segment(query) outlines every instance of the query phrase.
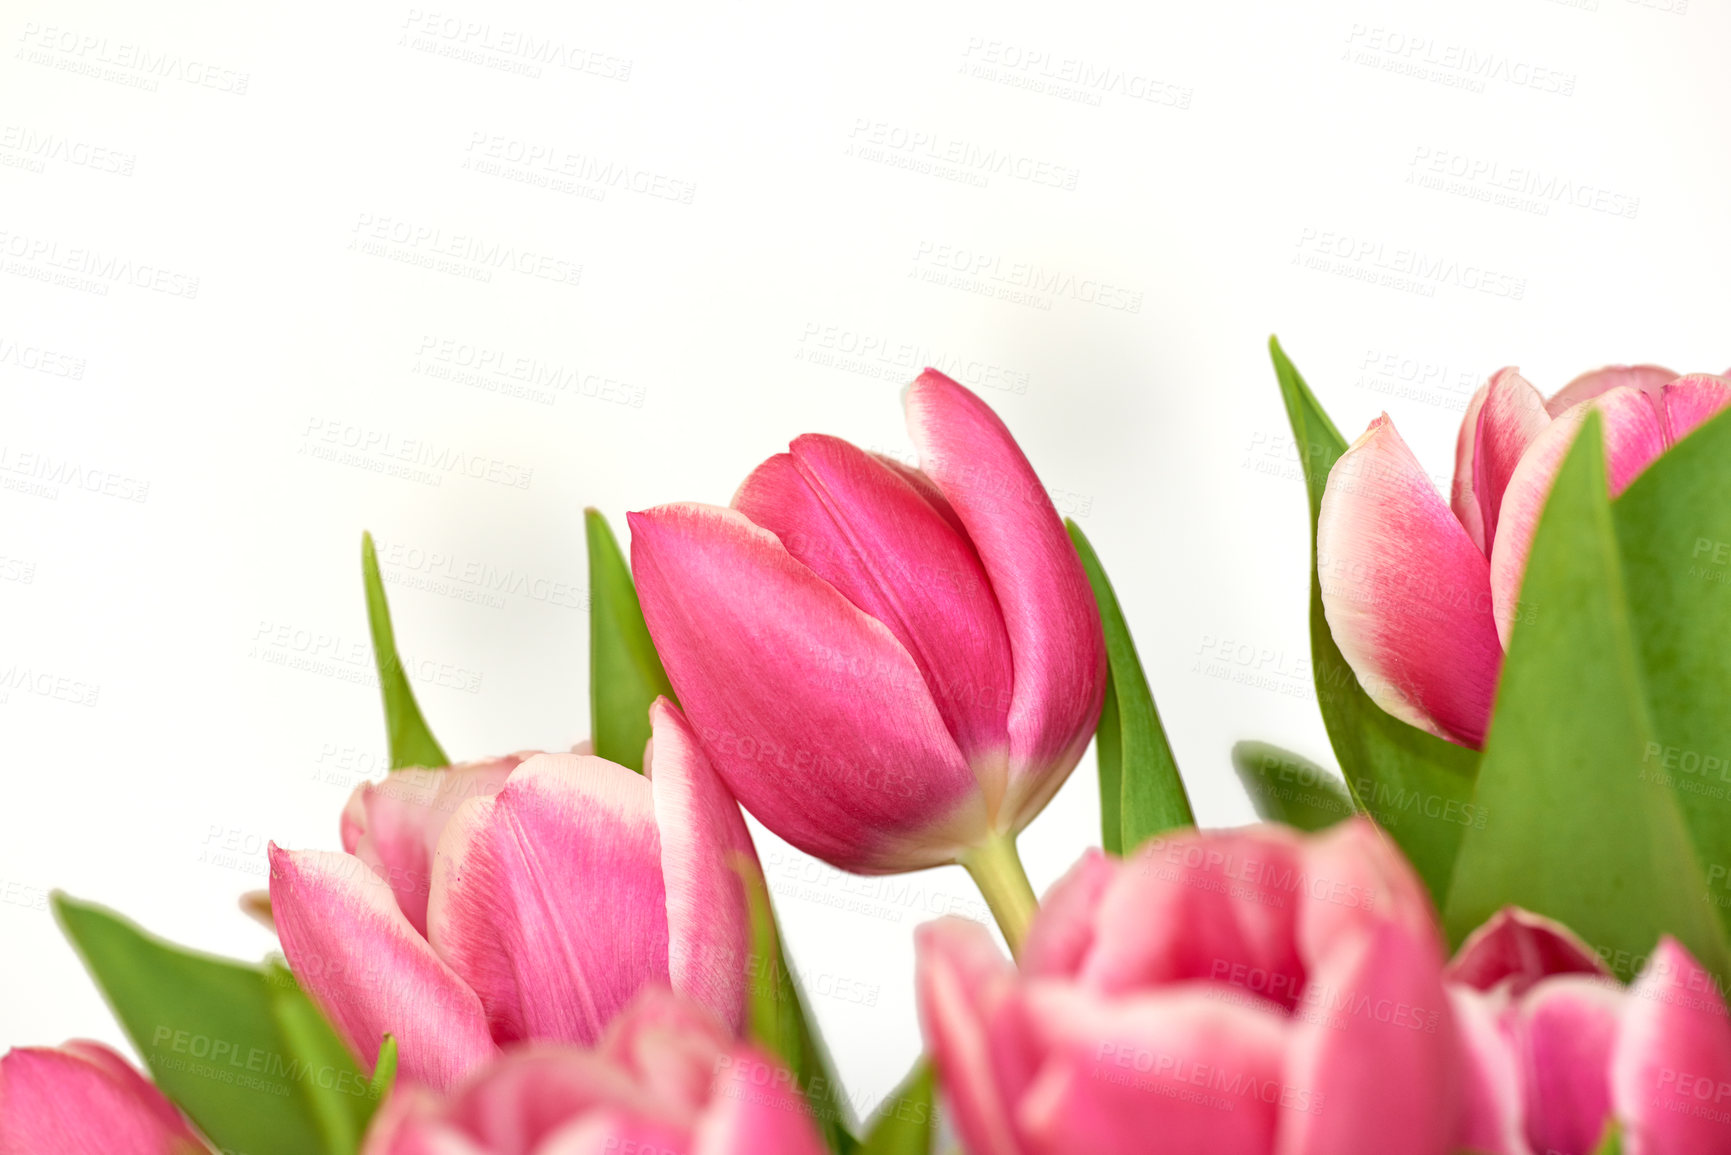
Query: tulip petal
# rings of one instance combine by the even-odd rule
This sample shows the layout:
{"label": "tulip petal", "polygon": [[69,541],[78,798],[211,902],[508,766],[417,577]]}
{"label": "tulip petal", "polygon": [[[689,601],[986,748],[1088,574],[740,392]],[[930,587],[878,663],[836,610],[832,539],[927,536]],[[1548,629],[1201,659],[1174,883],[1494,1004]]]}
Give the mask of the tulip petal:
{"label": "tulip petal", "polygon": [[1457,451],[1457,468],[1452,508],[1481,551],[1488,554],[1488,543],[1494,541],[1497,516],[1505,489],[1524,452],[1550,422],[1543,398],[1513,367],[1499,371],[1475,399],[1467,418],[1473,425],[1469,442],[1465,424]]}
{"label": "tulip petal", "polygon": [[1616,388],[1629,387],[1656,399],[1665,385],[1677,379],[1678,375],[1674,371],[1655,365],[1632,366],[1610,366],[1582,374],[1552,396],[1546,403],[1547,410],[1553,418],[1580,404],[1594,399]]}
{"label": "tulip petal", "polygon": [[920,1017],[928,1050],[956,1128],[971,1155],[1023,1155],[1011,1126],[1010,1108],[1019,1087],[1000,1080],[1000,1063],[1006,1057],[994,1048],[992,1023],[1014,983],[1014,972],[983,925],[952,916],[922,925],[916,932],[917,963],[916,984]]}
{"label": "tulip petal", "polygon": [[1303,841],[1301,884],[1297,931],[1300,954],[1307,958],[1320,958],[1345,937],[1369,932],[1378,924],[1393,923],[1405,929],[1417,942],[1428,944],[1440,960],[1444,949],[1430,895],[1406,859],[1378,827],[1367,818],[1355,816]]}
{"label": "tulip petal", "polygon": [[1676,442],[1731,403],[1731,383],[1722,377],[1710,375],[1690,375],[1676,380],[1662,389],[1661,400],[1667,433],[1668,445]]}
{"label": "tulip petal", "polygon": [[1611,1113],[1609,1074],[1619,1015],[1627,996],[1614,980],[1581,976],[1561,976],[1538,985],[1518,1006],[1514,1027],[1524,1064],[1521,1082],[1526,1088],[1526,1134],[1534,1150],[1592,1155]]}
{"label": "tulip petal", "polygon": [[437,951],[479,995],[494,1037],[502,1043],[533,1039],[594,1044],[605,1026],[647,982],[668,982],[668,922],[651,783],[640,774],[593,756],[544,753],[521,764],[498,794],[464,802],[446,829],[435,858],[429,914],[430,940]]}
{"label": "tulip petal", "polygon": [[1095,920],[1095,939],[1078,975],[1084,986],[1104,993],[1120,994],[1163,983],[1206,980],[1228,985],[1289,1009],[1295,1005],[1306,978],[1294,931],[1305,898],[1302,843],[1295,831],[1272,825],[1236,831],[1189,832],[1150,841],[1119,869],[1100,901]]}
{"label": "tulip petal", "polygon": [[593,1052],[545,1043],[513,1050],[479,1074],[445,1109],[445,1120],[475,1140],[490,1155],[538,1155],[550,1138],[588,1114],[610,1108],[677,1127],[681,1122],[631,1079],[628,1073]]}
{"label": "tulip petal", "polygon": [[1514,906],[1505,906],[1467,937],[1445,971],[1445,979],[1485,992],[1506,982],[1508,995],[1518,998],[1540,980],[1554,976],[1574,974],[1610,977],[1610,971],[1588,946],[1563,924]]}
{"label": "tulip petal", "polygon": [[1470,987],[1450,985],[1446,989],[1463,1048],[1462,1096],[1464,1120],[1457,1142],[1462,1149],[1493,1155],[1530,1155],[1525,1132],[1522,1068],[1513,1044],[1501,1022],[1507,1000],[1505,994],[1487,995]]}
{"label": "tulip petal", "polygon": [[1607,476],[1613,498],[1665,450],[1665,437],[1658,413],[1645,392],[1623,385],[1600,394],[1589,403],[1566,410],[1536,438],[1517,467],[1504,494],[1497,532],[1490,555],[1490,590],[1498,635],[1504,648],[1523,609],[1517,597],[1535,530],[1554,478],[1590,408],[1602,413]]}
{"label": "tulip petal", "polygon": [[1018,966],[1023,974],[1032,977],[1072,977],[1081,969],[1094,942],[1097,910],[1118,868],[1100,849],[1089,847],[1079,861],[1048,892],[1041,903],[1039,912],[1023,944]]}
{"label": "tulip petal", "polygon": [[992,587],[973,548],[907,480],[878,459],[837,438],[807,434],[793,441],[791,453],[774,456],[753,472],[734,497],[733,507],[776,535],[792,555],[890,630],[913,658],[961,752],[978,773],[989,768],[999,780],[985,784],[989,803],[1000,797],[1008,742],[1006,723],[1012,688],[1010,645]]}
{"label": "tulip petal", "polygon": [[647,623],[687,717],[732,794],[768,827],[798,847],[845,869],[868,874],[948,863],[987,832],[986,812],[978,783],[952,738],[915,663],[889,630],[791,556],[775,536],[733,510],[683,504],[630,515],[633,568]]}
{"label": "tulip petal", "polygon": [[550,1136],[526,1155],[680,1155],[689,1149],[690,1136],[686,1130],[652,1120],[646,1120],[617,1109],[600,1109],[582,1117]]}
{"label": "tulip petal", "polygon": [[691,1150],[694,1155],[825,1155],[825,1149],[812,1123],[809,1112],[787,1071],[757,1049],[740,1046],[722,1060],[712,1085],[709,1108],[698,1124]]}
{"label": "tulip petal", "polygon": [[672,1108],[680,1118],[694,1118],[707,1102],[718,1061],[733,1043],[734,1037],[711,1012],[665,988],[647,987],[609,1027],[598,1049],[602,1055],[632,1075],[656,1102]]}
{"label": "tulip petal", "polygon": [[1332,636],[1369,696],[1387,713],[1447,739],[1476,747],[1483,742],[1502,656],[1487,599],[1490,567],[1385,415],[1377,420],[1333,465],[1321,504],[1317,528],[1317,554],[1323,604]]}
{"label": "tulip petal", "polygon": [[1062,984],[1034,984],[1027,996],[1031,1016],[1039,1025],[1046,1061],[1016,1110],[1016,1119],[1030,1155],[1140,1155],[1154,1149],[1165,1155],[1266,1155],[1286,1117],[1296,1119],[1325,1105],[1307,1087],[1283,1080],[1282,1061],[1287,1031],[1281,1015],[1269,1005],[1238,1005],[1206,993],[1169,991],[1115,999],[1101,998]]}
{"label": "tulip petal", "polygon": [[271,902],[278,933],[292,971],[352,1050],[370,1064],[387,1032],[396,1037],[401,1073],[430,1087],[445,1088],[496,1052],[479,998],[407,922],[384,881],[355,856],[331,852],[282,850],[273,844],[269,849]]}
{"label": "tulip petal", "polygon": [[682,713],[663,697],[651,706],[653,757],[647,768],[651,776],[655,817],[660,834],[669,942],[669,972],[673,988],[707,1008],[737,1032],[745,1021],[747,957],[750,949],[750,919],[742,868],[757,870],[757,856],[738,806],[714,771]]}
{"label": "tulip petal", "polygon": [[1341,943],[1312,973],[1288,1053],[1286,1082],[1309,1089],[1322,1103],[1318,1112],[1293,1115],[1283,1133],[1278,1155],[1449,1155],[1460,1118],[1460,1043],[1432,944],[1389,922],[1358,938]]}
{"label": "tulip petal", "polygon": [[1719,1155],[1731,1149],[1731,1024],[1718,984],[1674,939],[1663,938],[1630,990],[1611,1064],[1612,1097],[1616,1113],[1624,1128],[1623,1149],[1628,1155]]}
{"label": "tulip petal", "polygon": [[1097,605],[1083,567],[1048,494],[1002,420],[974,394],[942,374],[928,368],[908,389],[904,398],[909,430],[920,456],[922,470],[936,484],[962,521],[990,580],[1007,627],[1014,668],[1013,689],[1007,724],[1010,743],[1009,783],[1002,811],[992,816],[997,830],[1019,830],[1039,812],[1080,758],[1095,729],[1103,700],[1107,658]]}
{"label": "tulip petal", "polygon": [[61,1048],[15,1048],[0,1059],[0,1151],[12,1155],[115,1155],[186,1155],[207,1150],[163,1094],[114,1052],[94,1042],[74,1041]]}

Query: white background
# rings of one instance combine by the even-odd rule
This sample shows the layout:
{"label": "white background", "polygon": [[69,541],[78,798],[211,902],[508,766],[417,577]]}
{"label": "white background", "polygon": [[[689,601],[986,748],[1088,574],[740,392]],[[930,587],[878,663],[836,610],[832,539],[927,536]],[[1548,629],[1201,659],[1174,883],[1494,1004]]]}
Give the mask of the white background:
{"label": "white background", "polygon": [[[401,4],[139,5],[6,3],[0,76],[0,1020],[0,1045],[121,1037],[45,910],[50,887],[107,902],[174,940],[252,958],[274,945],[234,904],[265,879],[264,844],[335,846],[338,810],[354,783],[382,772],[383,727],[371,677],[357,555],[363,527],[380,537],[399,632],[433,729],[456,757],[573,743],[588,727],[582,507],[610,515],[678,498],[724,502],[752,465],[808,429],[905,450],[897,391],[927,361],[972,382],[1006,419],[1062,506],[1092,537],[1116,581],[1200,818],[1215,825],[1251,817],[1226,757],[1233,740],[1259,736],[1329,760],[1308,677],[1303,489],[1264,346],[1275,330],[1349,437],[1384,408],[1437,476],[1447,478],[1459,409],[1485,373],[1515,362],[1545,391],[1610,360],[1719,372],[1728,364],[1731,17],[1723,0],[1452,0],[1448,3],[875,4],[823,15],[801,4],[471,4],[433,14]],[[760,837],[795,956],[857,1106],[870,1107],[915,1056],[911,932],[933,912],[982,909],[957,868],[863,885]],[[1036,886],[1052,881],[1098,830],[1091,757],[1022,841]],[[380,473],[392,454],[455,454],[481,472]],[[523,359],[566,382],[522,397],[493,366]],[[531,38],[559,51],[523,73]],[[429,270],[435,247],[470,255]]]}

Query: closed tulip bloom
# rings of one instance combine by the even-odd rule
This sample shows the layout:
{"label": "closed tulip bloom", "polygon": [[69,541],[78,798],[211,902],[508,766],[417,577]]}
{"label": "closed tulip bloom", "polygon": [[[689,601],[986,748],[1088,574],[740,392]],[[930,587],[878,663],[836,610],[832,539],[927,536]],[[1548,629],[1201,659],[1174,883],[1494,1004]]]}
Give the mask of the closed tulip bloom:
{"label": "closed tulip bloom", "polygon": [[1003,847],[1040,811],[1079,760],[1098,720],[1107,672],[1101,625],[1089,583],[1057,511],[1007,428],[979,398],[942,374],[927,369],[904,395],[908,421],[921,469],[826,436],[803,435],[748,476],[728,509],[687,503],[631,514],[633,567],[648,625],[681,702],[730,790],[764,825],[802,849],[850,871],[882,874],[962,860],[984,844]]}
{"label": "closed tulip bloom", "polygon": [[1613,496],[1620,493],[1655,459],[1731,401],[1731,381],[1712,375],[1680,376],[1655,366],[1611,367],[1581,376],[1547,401],[1513,367],[1499,372],[1470,401],[1459,433],[1452,495],[1446,503],[1385,414],[1339,458],[1330,473],[1317,525],[1317,554],[1323,604],[1333,637],[1369,695],[1387,712],[1445,739],[1473,747],[1482,745],[1505,649],[1522,609],[1519,592],[1534,532],[1552,482],[1588,412],[1602,414],[1608,482]]}
{"label": "closed tulip bloom", "polygon": [[57,1048],[14,1048],[0,1060],[0,1155],[208,1155],[209,1149],[161,1092],[113,1050],[92,1041],[76,1040]]}
{"label": "closed tulip bloom", "polygon": [[755,1048],[736,1042],[727,1028],[704,1009],[663,989],[649,988],[615,1021],[594,1051],[546,1043],[520,1048],[481,1068],[447,1097],[407,1084],[394,1091],[370,1129],[361,1155],[781,1155],[823,1155],[824,1149],[789,1073]]}
{"label": "closed tulip bloom", "polygon": [[401,1068],[411,1079],[446,1088],[506,1045],[540,1039],[590,1045],[645,984],[666,984],[700,1002],[734,1030],[743,1021],[749,925],[741,867],[757,863],[744,820],[676,708],[662,699],[652,708],[652,754],[645,774],[584,754],[546,754],[392,778],[366,789],[344,814],[344,853],[271,849],[270,902],[285,955],[296,976],[357,1054],[371,1062],[387,1032],[398,1041]]}
{"label": "closed tulip bloom", "polygon": [[1014,970],[978,924],[950,917],[920,928],[917,982],[921,1020],[942,1090],[969,1155],[1144,1155],[1453,1155],[1462,1145],[1461,1044],[1443,986],[1441,941],[1425,893],[1405,863],[1367,822],[1355,819],[1314,837],[1271,826],[1157,838],[1123,861],[1091,852],[1048,894]]}
{"label": "closed tulip bloom", "polygon": [[1731,1019],[1716,981],[1674,939],[1662,938],[1628,989],[1617,982],[1588,948],[1558,924],[1509,907],[1471,936],[1449,969],[1449,993],[1465,1029],[1471,1063],[1468,1098],[1472,1119],[1471,1149],[1491,1155],[1593,1155],[1613,1118],[1621,1127],[1623,1155],[1718,1155],[1731,1150]]}

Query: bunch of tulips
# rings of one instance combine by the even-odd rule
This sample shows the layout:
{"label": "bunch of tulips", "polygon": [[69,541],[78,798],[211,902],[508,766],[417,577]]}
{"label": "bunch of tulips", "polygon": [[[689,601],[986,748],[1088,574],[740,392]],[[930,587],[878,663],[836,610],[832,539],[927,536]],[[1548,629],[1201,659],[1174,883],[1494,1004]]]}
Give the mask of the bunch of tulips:
{"label": "bunch of tulips", "polygon": [[[1455,926],[1400,826],[1347,790],[1338,815],[1223,830],[1195,829],[1126,632],[1091,547],[1067,528],[1005,423],[966,388],[929,369],[903,395],[919,469],[826,435],[802,435],[747,476],[727,507],[678,503],[631,514],[626,635],[637,629],[640,682],[625,737],[449,764],[384,660],[380,670],[400,769],[357,788],[334,822],[341,849],[271,847],[269,892],[252,903],[275,927],[286,966],[257,971],[307,1003],[312,1025],[283,1038],[325,1038],[354,1073],[352,1103],[308,1094],[323,1149],[377,1155],[737,1154],[966,1151],[970,1155],[1550,1155],[1731,1153],[1731,1026],[1717,957],[1696,957],[1690,927],[1662,928],[1627,958],[1507,894],[1473,927]],[[1547,400],[1510,368],[1474,396],[1461,428],[1453,493],[1441,495],[1385,417],[1333,461],[1315,513],[1318,622],[1386,723],[1466,758],[1487,744],[1502,667],[1522,645],[1523,577],[1552,485],[1594,414],[1609,498],[1731,402],[1728,379],[1641,367],[1590,372]],[[863,1125],[835,1107],[797,991],[755,979],[783,962],[744,809],[791,845],[844,871],[878,875],[960,863],[977,883],[997,926],[949,916],[917,929],[917,998],[926,1056],[890,1104]],[[0,1063],[0,1153],[238,1151],[228,1114],[158,1072],[163,1017],[128,1016],[127,993],[87,931],[94,909],[63,901],[62,916],[158,1082],[100,1043],[14,1049]],[[1038,901],[1015,845],[1099,736],[1107,833]]]}

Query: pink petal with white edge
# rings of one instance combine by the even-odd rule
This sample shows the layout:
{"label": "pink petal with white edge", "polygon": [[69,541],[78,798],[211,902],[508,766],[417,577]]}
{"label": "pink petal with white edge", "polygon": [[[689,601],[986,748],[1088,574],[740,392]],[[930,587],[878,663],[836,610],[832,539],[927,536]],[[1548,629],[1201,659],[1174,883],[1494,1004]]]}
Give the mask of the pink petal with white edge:
{"label": "pink petal with white edge", "polygon": [[674,1117],[693,1120],[706,1104],[719,1058],[734,1044],[734,1036],[715,1016],[700,1005],[665,988],[648,987],[610,1025],[598,1049],[603,1056],[629,1073],[654,1101],[671,1109]]}
{"label": "pink petal with white edge", "polygon": [[1611,1066],[1612,1101],[1624,1129],[1624,1155],[1720,1155],[1731,1150],[1731,1023],[1717,983],[1674,939],[1664,937],[1629,992]]}
{"label": "pink petal with white edge", "polygon": [[1089,847],[1078,862],[1048,891],[1024,942],[1019,962],[1020,971],[1028,977],[1066,977],[1078,974],[1094,944],[1097,912],[1107,889],[1120,867],[1100,849]]}
{"label": "pink petal with white edge", "polygon": [[1464,1120],[1459,1142],[1462,1148],[1487,1155],[1532,1155],[1525,1137],[1522,1065],[1503,1022],[1508,1000],[1503,993],[1488,995],[1466,986],[1448,985],[1446,989],[1463,1048],[1463,1073],[1462,1096]]}
{"label": "pink petal with white edge", "polygon": [[1474,457],[1479,437],[1479,416],[1491,389],[1488,383],[1479,388],[1470,400],[1457,433],[1454,470],[1449,501],[1450,507],[1476,546],[1485,552],[1487,539],[1479,499],[1473,483],[1475,471]]}
{"label": "pink petal with white edge", "polygon": [[1600,396],[1616,388],[1631,388],[1657,399],[1663,386],[1675,380],[1678,375],[1674,371],[1655,365],[1637,365],[1633,366],[1610,366],[1582,374],[1552,396],[1546,403],[1547,411],[1555,418],[1575,406]]}
{"label": "pink petal with white edge", "polygon": [[969,1155],[1023,1155],[1011,1123],[1011,1111],[1022,1086],[1003,1084],[992,1027],[1015,982],[1015,973],[982,925],[955,916],[920,925],[916,932],[916,993],[924,1036],[945,1101]]}
{"label": "pink petal with white edge", "polygon": [[661,697],[650,707],[653,753],[650,768],[655,818],[660,832],[669,942],[668,968],[673,988],[697,1001],[737,1032],[745,1022],[747,962],[750,946],[750,921],[742,870],[761,873],[753,845],[737,803],[717,776],[679,709]]}
{"label": "pink petal with white edge", "polygon": [[631,515],[632,565],[648,626],[688,720],[732,794],[770,829],[807,852],[856,873],[881,873],[947,863],[987,834],[986,805],[975,776],[955,744],[914,661],[889,630],[790,555],[777,538],[732,509],[678,504]]}
{"label": "pink petal with white edge", "polygon": [[1600,395],[1586,405],[1579,405],[1558,416],[1535,440],[1519,464],[1505,492],[1496,535],[1489,560],[1492,606],[1499,638],[1505,647],[1523,608],[1518,599],[1528,553],[1548,492],[1589,410],[1602,413],[1606,470],[1611,496],[1617,495],[1666,448],[1664,431],[1653,403],[1638,389],[1622,385]]}
{"label": "pink petal with white edge", "polygon": [[1185,832],[1149,841],[1121,866],[1101,897],[1094,923],[1094,939],[1076,977],[1083,986],[1105,994],[1125,994],[1152,986],[1187,981],[1213,981],[1291,1009],[1304,986],[1305,965],[1298,952],[1296,928],[1303,897],[1303,842],[1290,828],[1268,825],[1232,831]]}
{"label": "pink petal with white edge", "polygon": [[1679,379],[1664,388],[1660,397],[1669,444],[1674,444],[1707,420],[1731,404],[1731,383],[1722,377],[1710,375],[1691,375]]}
{"label": "pink petal with white edge", "polygon": [[[1463,462],[1458,448],[1453,509],[1483,553],[1489,554],[1489,543],[1493,542],[1498,513],[1506,486],[1525,451],[1550,422],[1543,398],[1513,367],[1497,372],[1485,388],[1484,399],[1469,416],[1474,424],[1471,443]],[[1477,506],[1470,518],[1465,506]]]}
{"label": "pink petal with white edge", "polygon": [[271,903],[283,951],[297,979],[323,1011],[349,1047],[370,1067],[387,1032],[396,1036],[401,1071],[410,1078],[436,1088],[449,1087],[472,1068],[496,1053],[479,998],[406,920],[385,882],[355,856],[332,852],[283,850],[273,845],[269,849]]}
{"label": "pink petal with white edge", "polygon": [[0,1059],[0,1151],[12,1155],[186,1155],[207,1150],[164,1095],[112,1050],[91,1041],[73,1041],[60,1048],[15,1048]]}
{"label": "pink petal with white edge", "polygon": [[691,1148],[692,1155],[827,1155],[815,1128],[807,1105],[796,1090],[788,1072],[767,1055],[753,1047],[737,1047],[719,1063],[707,1111],[698,1123]]}
{"label": "pink petal with white edge", "polygon": [[1416,942],[1427,944],[1440,967],[1444,948],[1428,892],[1407,860],[1383,831],[1367,818],[1359,816],[1337,824],[1305,840],[1302,851],[1303,888],[1297,891],[1298,913],[1297,935],[1301,954],[1307,959],[1319,959],[1342,941],[1371,932],[1377,926],[1389,922],[1403,927]]}
{"label": "pink petal with white edge", "polygon": [[1437,493],[1425,472],[1385,415],[1377,420],[1333,465],[1321,504],[1317,530],[1317,553],[1322,602],[1333,637],[1367,694],[1389,714],[1446,739],[1475,747],[1483,743],[1502,658],[1489,603],[1490,564]]}
{"label": "pink petal with white edge", "polygon": [[691,1136],[687,1129],[636,1117],[624,1111],[609,1108],[597,1111],[567,1125],[535,1148],[531,1155],[681,1155],[690,1150]]}
{"label": "pink petal with white edge", "polygon": [[502,1044],[525,1040],[556,1040],[590,1045],[645,984],[668,982],[668,929],[666,900],[650,782],[640,774],[594,756],[544,753],[520,765],[497,796],[473,799],[460,807],[440,842],[434,866],[429,922],[432,946],[479,995],[494,1037]]}
{"label": "pink petal with white edge", "polygon": [[1463,1121],[1461,1044],[1433,946],[1390,922],[1357,939],[1343,942],[1311,973],[1304,1014],[1295,1022],[1285,1075],[1286,1083],[1309,1089],[1322,1106],[1317,1112],[1294,1114],[1283,1129],[1278,1155],[1451,1155],[1458,1150]]}
{"label": "pink petal with white edge", "polygon": [[919,453],[923,472],[938,486],[963,523],[990,580],[1007,627],[1014,668],[1014,684],[1007,724],[1010,742],[1009,785],[1000,813],[992,815],[996,830],[1018,831],[1040,811],[1080,758],[1095,729],[1104,696],[1107,658],[1098,609],[1085,572],[1051,499],[1004,423],[976,395],[937,371],[928,369],[905,391],[904,400],[909,431]]}
{"label": "pink petal with white edge", "polygon": [[504,1057],[477,1074],[441,1112],[444,1121],[475,1141],[490,1155],[540,1155],[549,1140],[593,1112],[621,1111],[640,1119],[657,1120],[673,1128],[685,1122],[660,1104],[624,1070],[593,1052],[561,1045],[539,1044],[508,1051]]}
{"label": "pink petal with white edge", "polygon": [[1285,1121],[1328,1106],[1307,1087],[1282,1077],[1283,1053],[1288,1034],[1283,1015],[1270,1005],[1238,1005],[1195,988],[1107,999],[1059,983],[1032,986],[1026,998],[1045,1050],[1045,1062],[1015,1112],[1028,1155],[1142,1155],[1155,1149],[1162,1155],[1267,1155]]}
{"label": "pink petal with white edge", "polygon": [[756,524],[774,532],[790,553],[860,608],[887,626],[916,662],[953,737],[978,776],[992,775],[997,781],[984,783],[989,803],[1002,795],[1008,743],[1006,719],[1011,697],[1012,673],[1009,641],[992,587],[972,546],[904,476],[851,444],[833,437],[805,435],[792,442],[791,453],[778,455],[761,464],[740,488],[731,504]]}
{"label": "pink petal with white edge", "polygon": [[1514,906],[1505,906],[1467,937],[1445,970],[1445,979],[1486,992],[1503,984],[1511,998],[1520,996],[1543,978],[1572,974],[1609,977],[1611,973],[1591,949],[1563,924]]}
{"label": "pink petal with white edge", "polygon": [[1537,985],[1517,1007],[1513,1027],[1523,1063],[1522,1083],[1526,1088],[1527,1138],[1536,1151],[1591,1155],[1605,1129],[1611,1110],[1609,1074],[1625,993],[1615,980],[1581,976],[1561,976]]}

